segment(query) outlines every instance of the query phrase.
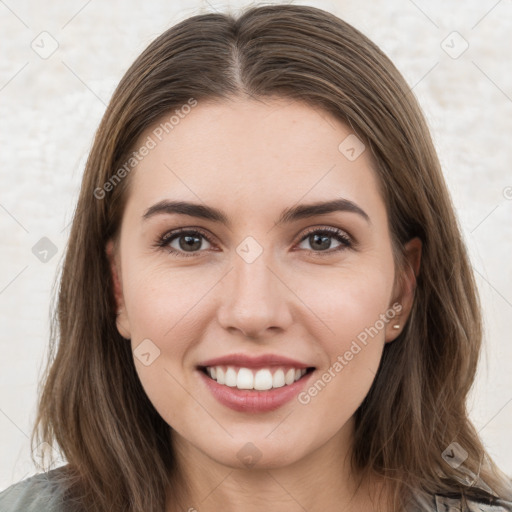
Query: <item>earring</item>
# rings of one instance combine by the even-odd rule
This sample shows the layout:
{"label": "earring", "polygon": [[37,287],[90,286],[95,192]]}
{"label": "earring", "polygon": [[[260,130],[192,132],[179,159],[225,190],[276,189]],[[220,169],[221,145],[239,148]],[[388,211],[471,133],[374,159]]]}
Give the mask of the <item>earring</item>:
{"label": "earring", "polygon": [[400,327],[400,325],[398,324],[396,324],[394,325],[393,326],[394,329],[399,329]]}

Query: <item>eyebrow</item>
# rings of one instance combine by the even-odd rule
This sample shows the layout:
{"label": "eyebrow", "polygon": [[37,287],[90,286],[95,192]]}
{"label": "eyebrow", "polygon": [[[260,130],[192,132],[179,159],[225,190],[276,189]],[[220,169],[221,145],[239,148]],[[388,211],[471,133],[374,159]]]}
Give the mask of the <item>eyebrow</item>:
{"label": "eyebrow", "polygon": [[[298,220],[315,216],[327,214],[338,211],[354,213],[360,216],[370,224],[372,223],[367,213],[356,204],[348,199],[341,198],[328,201],[305,204],[300,204],[283,210],[276,224],[278,226],[291,223]],[[147,209],[142,217],[143,221],[160,214],[181,214],[199,218],[223,224],[230,228],[231,223],[225,213],[219,209],[201,204],[183,201],[162,200]]]}

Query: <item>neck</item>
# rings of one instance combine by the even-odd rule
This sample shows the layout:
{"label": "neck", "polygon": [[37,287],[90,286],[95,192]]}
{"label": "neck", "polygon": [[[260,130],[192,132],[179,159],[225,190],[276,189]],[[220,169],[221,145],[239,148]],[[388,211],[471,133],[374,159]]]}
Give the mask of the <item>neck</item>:
{"label": "neck", "polygon": [[[371,492],[376,492],[377,486],[355,476],[350,467],[350,449],[353,430],[353,418],[326,443],[313,450],[306,456],[285,466],[279,466],[277,460],[274,466],[245,468],[234,462],[232,467],[218,462],[199,450],[173,430],[172,442],[181,478],[185,483],[184,490],[180,494],[184,497],[179,509],[169,501],[168,512],[180,510],[207,512],[232,511],[256,512],[263,509],[267,512],[312,512],[317,511],[372,512],[377,510],[372,504]],[[382,502],[378,498],[375,503]]]}

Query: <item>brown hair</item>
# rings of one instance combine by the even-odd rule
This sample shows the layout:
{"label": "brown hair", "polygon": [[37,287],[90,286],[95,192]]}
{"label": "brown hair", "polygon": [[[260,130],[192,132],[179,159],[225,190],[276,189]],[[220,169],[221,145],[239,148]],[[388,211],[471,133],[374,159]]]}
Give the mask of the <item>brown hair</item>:
{"label": "brown hair", "polygon": [[[421,110],[403,77],[379,48],[355,28],[322,9],[304,6],[276,5],[249,8],[237,18],[223,14],[195,15],[175,25],[152,42],[127,71],[113,95],[99,127],[86,166],[63,267],[47,366],[31,443],[57,443],[68,462],[63,478],[69,495],[87,511],[153,512],[164,510],[168,491],[177,499],[181,488],[169,439],[169,427],[155,410],[138,381],[130,345],[118,334],[112,277],[105,249],[107,241],[117,236],[131,177],[119,181],[102,200],[95,192],[111,179],[129,157],[142,131],[187,102],[241,96],[259,98],[280,97],[303,101],[347,123],[370,148],[386,205],[397,264],[403,262],[403,245],[415,235],[423,241],[422,263],[411,314],[400,337],[385,346],[380,366],[370,391],[357,411],[352,465],[361,475],[381,474],[389,483],[395,511],[414,495],[419,503],[431,494],[458,492],[468,496],[487,494],[480,487],[501,497],[511,497],[503,475],[488,456],[468,415],[465,401],[474,379],[482,340],[480,307],[474,278],[433,144]],[[454,468],[441,455],[455,441],[469,454],[461,466]]]}

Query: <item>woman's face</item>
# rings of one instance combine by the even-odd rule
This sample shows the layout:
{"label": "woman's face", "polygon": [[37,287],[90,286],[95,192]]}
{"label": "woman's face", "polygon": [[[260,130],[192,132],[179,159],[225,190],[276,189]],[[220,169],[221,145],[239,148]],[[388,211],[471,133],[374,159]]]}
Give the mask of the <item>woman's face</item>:
{"label": "woman's face", "polygon": [[410,307],[414,277],[409,277],[409,286],[395,287],[395,272],[387,215],[371,163],[370,153],[349,128],[326,113],[298,102],[277,99],[268,102],[235,99],[221,103],[205,102],[184,110],[170,122],[170,114],[143,133],[135,149],[141,159],[127,179],[132,180],[120,231],[119,245],[111,260],[120,312],[117,322],[120,333],[131,341],[136,369],[148,397],[181,442],[230,467],[277,467],[297,462],[331,443],[349,443],[354,414],[374,382],[384,345],[400,333]]}

